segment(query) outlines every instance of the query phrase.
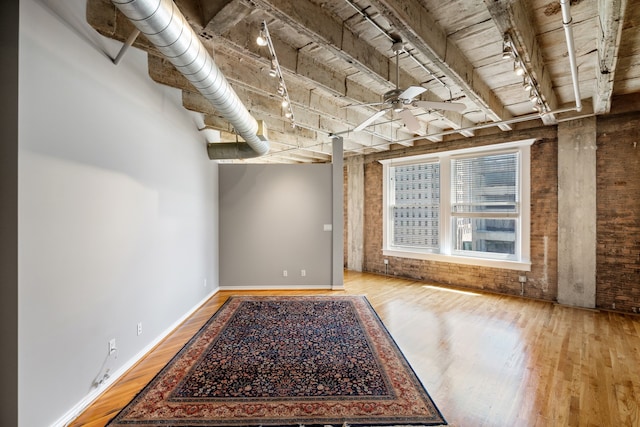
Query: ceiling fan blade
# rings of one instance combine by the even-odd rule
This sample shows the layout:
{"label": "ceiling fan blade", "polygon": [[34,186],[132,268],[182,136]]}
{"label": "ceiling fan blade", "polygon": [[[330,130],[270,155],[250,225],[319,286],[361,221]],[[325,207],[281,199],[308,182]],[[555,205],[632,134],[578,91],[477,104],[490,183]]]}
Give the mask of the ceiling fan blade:
{"label": "ceiling fan blade", "polygon": [[461,112],[466,109],[466,105],[462,103],[448,102],[419,101],[415,101],[413,104],[414,106],[423,108],[424,109],[435,109],[452,111]]}
{"label": "ceiling fan blade", "polygon": [[411,112],[407,109],[403,109],[398,113],[401,118],[409,131],[416,133],[420,129],[420,125],[418,121]]}
{"label": "ceiling fan blade", "polygon": [[340,107],[341,108],[352,108],[356,107],[375,106],[382,105],[385,103],[383,102],[377,102],[373,103],[368,103],[356,104],[352,104]]}
{"label": "ceiling fan blade", "polygon": [[362,130],[368,126],[374,121],[378,118],[382,116],[388,111],[389,111],[389,108],[387,108],[379,111],[354,128],[352,131],[357,132]]}
{"label": "ceiling fan blade", "polygon": [[398,97],[401,99],[412,99],[421,94],[425,92],[427,89],[423,87],[417,86],[411,86],[402,92]]}

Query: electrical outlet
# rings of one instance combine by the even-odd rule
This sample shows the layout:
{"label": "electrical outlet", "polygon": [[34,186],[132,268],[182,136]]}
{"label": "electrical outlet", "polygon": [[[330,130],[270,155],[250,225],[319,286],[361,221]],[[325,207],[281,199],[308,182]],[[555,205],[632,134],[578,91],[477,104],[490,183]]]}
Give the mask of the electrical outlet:
{"label": "electrical outlet", "polygon": [[108,343],[109,347],[109,353],[107,354],[111,355],[114,354],[117,350],[116,343],[116,339],[114,338],[108,341],[110,342]]}
{"label": "electrical outlet", "polygon": [[207,286],[207,279],[205,278],[204,277],[203,286],[204,287],[206,288]]}
{"label": "electrical outlet", "polygon": [[142,334],[143,331],[142,326],[142,322],[139,322],[137,325],[137,334],[138,336]]}
{"label": "electrical outlet", "polygon": [[283,270],[283,277],[287,277],[288,276],[288,272],[287,270]]}
{"label": "electrical outlet", "polygon": [[388,265],[389,264],[389,260],[388,259],[384,259],[383,261],[385,265]]}
{"label": "electrical outlet", "polygon": [[301,271],[301,277],[305,277],[306,275],[306,271],[307,270],[303,269]]}
{"label": "electrical outlet", "polygon": [[519,277],[519,281],[520,283],[524,283],[527,282],[527,277],[524,275],[520,275]]}

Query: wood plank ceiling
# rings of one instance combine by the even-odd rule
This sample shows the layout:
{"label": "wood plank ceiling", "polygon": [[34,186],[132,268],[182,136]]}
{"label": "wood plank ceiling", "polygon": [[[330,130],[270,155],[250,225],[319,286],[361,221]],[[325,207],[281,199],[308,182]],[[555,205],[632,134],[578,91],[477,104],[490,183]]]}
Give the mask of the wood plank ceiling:
{"label": "wood plank ceiling", "polygon": [[[575,116],[609,113],[614,103],[625,103],[640,91],[640,0],[570,0],[570,13],[582,111],[565,111],[577,105],[560,2],[547,0],[176,0],[177,5],[210,51],[216,63],[253,116],[267,123],[271,152],[250,162],[302,163],[331,161],[331,134],[343,135],[345,156],[382,151],[397,147],[440,142],[450,133],[472,137],[478,125],[496,122],[503,131],[517,126],[515,119],[537,120],[549,126]],[[411,133],[396,113],[389,112],[358,133],[352,129],[379,110],[381,106],[363,106],[359,104],[381,102],[384,93],[395,88],[395,58],[391,42],[401,40],[405,49],[399,54],[399,87],[422,86],[428,90],[416,99],[465,103],[464,112],[410,108],[421,128]],[[149,74],[157,82],[182,89],[185,108],[202,114],[204,127],[218,131],[213,136],[221,141],[237,141],[232,128],[196,90],[141,35],[133,45],[149,52]],[[102,34],[123,42],[134,30],[132,24],[107,0],[87,0],[87,21]],[[271,61],[268,49],[255,43],[263,21],[267,24],[292,103],[295,126],[284,115],[277,80],[269,76]],[[533,110],[530,92],[523,89],[523,77],[515,74],[513,58],[502,58],[505,33],[533,79],[549,111],[541,114]]]}

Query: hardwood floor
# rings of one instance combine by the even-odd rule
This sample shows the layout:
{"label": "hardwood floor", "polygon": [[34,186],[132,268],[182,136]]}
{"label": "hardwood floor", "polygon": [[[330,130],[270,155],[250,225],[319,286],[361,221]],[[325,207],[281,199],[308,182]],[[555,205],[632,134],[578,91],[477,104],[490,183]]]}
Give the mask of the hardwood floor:
{"label": "hardwood floor", "polygon": [[[355,272],[345,272],[345,291],[333,292],[366,295],[451,426],[640,426],[640,317],[613,313],[570,308],[550,303],[431,285],[426,283]],[[220,306],[231,294],[276,294],[299,295],[333,293],[329,291],[273,291],[251,292],[222,291],[217,294],[109,389],[69,426],[103,426],[138,393]]]}

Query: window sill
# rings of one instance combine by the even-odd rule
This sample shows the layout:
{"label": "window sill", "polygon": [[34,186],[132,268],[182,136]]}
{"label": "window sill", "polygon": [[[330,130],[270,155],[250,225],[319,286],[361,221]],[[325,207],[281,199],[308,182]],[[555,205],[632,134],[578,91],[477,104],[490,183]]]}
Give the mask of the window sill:
{"label": "window sill", "polygon": [[427,253],[407,251],[393,249],[395,250],[383,249],[383,256],[391,256],[395,257],[425,260],[458,264],[479,266],[493,268],[505,269],[521,271],[531,271],[531,261],[513,261],[509,260],[467,257],[456,255],[447,255],[435,253]]}

